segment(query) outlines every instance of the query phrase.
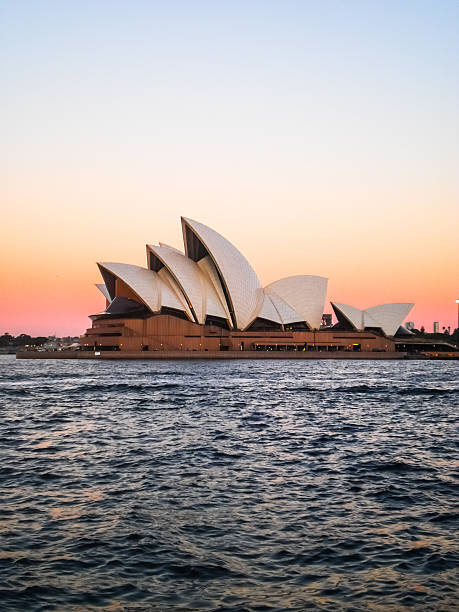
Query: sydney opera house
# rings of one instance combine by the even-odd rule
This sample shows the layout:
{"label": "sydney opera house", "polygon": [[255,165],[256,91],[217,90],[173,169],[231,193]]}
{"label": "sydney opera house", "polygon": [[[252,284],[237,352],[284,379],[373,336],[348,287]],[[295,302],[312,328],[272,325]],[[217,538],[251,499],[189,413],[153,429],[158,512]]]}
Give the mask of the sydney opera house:
{"label": "sydney opera house", "polygon": [[236,247],[210,227],[188,218],[182,218],[184,252],[162,243],[147,246],[147,267],[120,263],[98,263],[103,282],[97,286],[106,298],[106,310],[91,316],[92,325],[80,339],[82,350],[162,351],[394,351],[396,334],[409,333],[401,325],[414,304],[408,303],[383,304],[363,310],[337,302],[331,303],[338,322],[332,326],[329,318],[323,317],[328,279],[319,276],[303,275],[283,278],[263,287],[251,265]]}

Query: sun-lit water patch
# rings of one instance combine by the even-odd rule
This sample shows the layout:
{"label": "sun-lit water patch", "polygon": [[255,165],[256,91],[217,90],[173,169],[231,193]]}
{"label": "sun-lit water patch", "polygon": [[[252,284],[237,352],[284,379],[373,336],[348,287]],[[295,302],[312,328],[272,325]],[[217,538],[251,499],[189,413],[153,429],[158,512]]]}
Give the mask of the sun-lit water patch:
{"label": "sun-lit water patch", "polygon": [[0,372],[2,461],[0,468],[1,598],[6,610],[121,610],[227,609],[365,610],[458,609],[456,581],[458,549],[455,533],[459,515],[455,496],[459,475],[457,460],[457,419],[459,404],[459,371],[456,362],[125,362],[107,363],[59,361],[27,362],[1,356]]}

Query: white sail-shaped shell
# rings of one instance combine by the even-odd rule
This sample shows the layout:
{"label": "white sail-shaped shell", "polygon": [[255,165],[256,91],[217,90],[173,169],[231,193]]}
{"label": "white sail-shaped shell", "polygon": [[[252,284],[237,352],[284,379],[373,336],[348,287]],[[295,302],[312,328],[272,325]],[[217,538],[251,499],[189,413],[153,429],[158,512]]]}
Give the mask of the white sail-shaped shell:
{"label": "white sail-shaped shell", "polygon": [[304,275],[288,277],[278,280],[265,287],[265,291],[270,295],[274,293],[280,297],[300,315],[300,320],[308,323],[311,328],[319,329],[321,324],[327,288],[328,279],[317,276]]}
{"label": "white sail-shaped shell", "polygon": [[[177,300],[181,303],[181,308],[186,314],[190,321],[195,321],[187,300],[179,286],[166,268],[162,268],[157,274],[163,282],[161,297],[162,306],[166,307],[175,308],[171,305],[169,291],[172,292],[172,300]],[[164,290],[167,288],[168,291]]]}
{"label": "white sail-shaped shell", "polygon": [[282,318],[280,316],[271,298],[268,294],[264,294],[264,300],[263,305],[261,309],[258,314],[258,317],[280,324],[283,324]]}
{"label": "white sail-shaped shell", "polygon": [[[212,281],[206,269],[176,250],[165,246],[147,245],[147,250],[149,254],[149,263],[156,268],[163,266],[174,280],[184,297],[184,308],[189,310],[192,317],[197,323],[204,324],[208,315],[225,319],[227,316],[219,299]],[[159,275],[163,272],[160,268]]]}
{"label": "white sail-shaped shell", "polygon": [[[150,310],[154,313],[160,312],[162,306],[183,311],[183,307],[176,295],[174,293],[154,271],[138,266],[128,264],[109,262],[104,262],[98,264],[104,277],[104,270],[124,282]],[[111,294],[112,299],[116,296]]]}
{"label": "white sail-shaped shell", "polygon": [[280,316],[281,320],[284,325],[299,322],[303,320],[301,315],[296,312],[289,304],[274,292],[266,292],[266,287],[264,292],[268,295]]}
{"label": "white sail-shaped shell", "polygon": [[381,325],[371,314],[368,310],[362,310],[363,316],[363,329],[369,327],[381,327]]}
{"label": "white sail-shaped shell", "polygon": [[186,307],[194,313],[194,317],[197,323],[204,324],[206,315],[205,308],[206,299],[203,275],[197,264],[178,250],[165,246],[147,245],[147,248],[150,252],[150,256],[155,256],[162,265],[166,268],[177,284],[183,294],[186,301]]}
{"label": "white sail-shaped shell", "polygon": [[218,274],[214,264],[208,255],[200,260],[197,264],[206,279],[206,285],[208,288],[206,298],[206,314],[226,319],[230,330],[233,326],[231,317]]}
{"label": "white sail-shaped shell", "polygon": [[341,314],[355,329],[360,330],[364,329],[363,311],[355,307],[342,303],[332,302],[332,306],[337,314]]}
{"label": "white sail-shaped shell", "polygon": [[[218,272],[224,287],[228,307],[233,316],[235,327],[241,330],[246,329],[256,317],[262,306],[264,298],[260,282],[256,274],[244,256],[226,239],[214,230],[207,226],[188,218],[182,218],[186,254],[197,261],[205,255],[209,254]],[[204,247],[207,253],[194,253],[186,227],[190,229],[192,233]]]}
{"label": "white sail-shaped shell", "polygon": [[410,303],[392,303],[375,306],[362,310],[349,305],[333,302],[332,305],[337,314],[341,314],[355,329],[360,330],[369,327],[374,327],[382,329],[385,334],[390,336],[394,335],[409,313],[414,304]]}
{"label": "white sail-shaped shell", "polygon": [[409,313],[415,304],[412,303],[390,303],[368,308],[364,312],[370,314],[372,318],[378,322],[380,326],[387,335],[394,335]]}

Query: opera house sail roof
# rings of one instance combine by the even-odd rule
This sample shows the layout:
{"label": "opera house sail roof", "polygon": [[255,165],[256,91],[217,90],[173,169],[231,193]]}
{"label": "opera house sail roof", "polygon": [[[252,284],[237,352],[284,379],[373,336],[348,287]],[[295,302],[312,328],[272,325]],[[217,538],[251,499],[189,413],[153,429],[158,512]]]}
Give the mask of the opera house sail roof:
{"label": "opera house sail roof", "polygon": [[[206,225],[182,216],[184,252],[163,243],[146,245],[147,267],[118,263],[98,263],[104,283],[97,286],[109,302],[106,311],[99,314],[110,315],[138,311],[151,316],[162,313],[171,314],[201,325],[216,324],[231,330],[261,329],[262,324],[273,330],[299,329],[311,330],[320,328],[327,291],[328,279],[320,276],[300,275],[283,278],[263,287],[256,273],[242,253],[224,237]],[[340,324],[353,329],[378,328],[388,335],[394,335],[413,304],[387,304],[362,310],[341,303],[331,303]]]}
{"label": "opera house sail roof", "polygon": [[360,330],[367,328],[379,328],[387,335],[391,336],[395,334],[411,310],[414,305],[413,303],[393,303],[380,305],[363,310],[344,304],[331,302],[333,309],[339,321],[349,324],[353,329]]}

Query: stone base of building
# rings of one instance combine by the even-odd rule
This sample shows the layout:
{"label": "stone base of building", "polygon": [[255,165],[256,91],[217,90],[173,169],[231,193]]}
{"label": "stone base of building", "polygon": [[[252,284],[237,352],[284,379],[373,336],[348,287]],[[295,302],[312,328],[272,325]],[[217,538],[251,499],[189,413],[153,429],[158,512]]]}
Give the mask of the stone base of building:
{"label": "stone base of building", "polygon": [[216,325],[200,325],[166,313],[145,318],[131,318],[95,317],[92,325],[80,339],[81,351],[139,352],[152,353],[167,351],[176,351],[180,353],[206,352],[219,353],[295,353],[321,352],[332,353],[395,352],[395,341],[376,331],[341,331],[334,328],[317,331],[301,330],[287,327],[283,329],[237,331],[225,329]]}

